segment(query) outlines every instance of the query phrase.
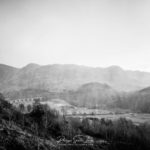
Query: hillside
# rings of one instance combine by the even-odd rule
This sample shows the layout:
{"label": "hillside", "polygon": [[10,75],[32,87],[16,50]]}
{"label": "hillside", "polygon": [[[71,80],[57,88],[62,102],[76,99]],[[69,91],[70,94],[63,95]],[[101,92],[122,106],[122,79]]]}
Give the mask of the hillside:
{"label": "hillside", "polygon": [[3,92],[3,95],[7,98],[11,100],[20,99],[26,98],[41,97],[46,97],[44,98],[48,97],[48,98],[53,94],[49,92],[50,91],[39,89],[33,89],[27,88],[29,89],[14,90],[14,91],[12,90],[7,92]]}
{"label": "hillside", "polygon": [[[98,107],[101,108],[105,108],[108,106],[117,107],[126,109],[130,109],[136,112],[150,113],[150,87],[145,88],[140,90],[128,92],[121,92],[114,89],[110,86],[106,84],[102,84],[97,82],[92,82],[90,83],[84,84],[75,90],[65,90],[61,92],[49,92],[48,90],[36,89],[21,89],[23,90],[5,92],[3,93],[5,97],[10,99],[11,100],[26,98],[41,97],[45,98],[44,99],[49,101],[50,104],[53,100],[57,99],[64,100],[70,104],[75,106],[84,107],[94,108]],[[59,100],[60,104],[63,102]],[[61,108],[58,109],[61,110]]]}
{"label": "hillside", "polygon": [[28,65],[20,69],[4,65],[0,65],[0,90],[4,92],[5,91],[10,91],[31,88],[36,89],[40,89],[44,90],[53,91],[73,90],[78,88],[82,85],[91,82],[95,82],[104,83],[109,85],[115,89],[121,91],[119,90],[128,91],[132,91],[137,90],[150,86],[150,73],[135,71],[126,71],[117,66],[113,66],[106,68],[96,68],[74,65],[50,65],[42,66],[35,64],[28,64]]}
{"label": "hillside", "polygon": [[[12,77],[15,76],[16,76],[16,74],[18,70],[18,69],[13,67],[2,64],[0,64],[0,89],[4,89],[2,90],[7,89],[9,89],[9,87],[12,87],[11,83],[9,82]],[[9,85],[8,87],[6,86]]]}
{"label": "hillside", "polygon": [[128,93],[120,94],[118,99],[116,100],[114,104],[118,107],[128,109],[130,109],[136,112],[145,113],[150,113],[150,87],[146,87],[148,88],[144,88],[144,89],[133,92]]}
{"label": "hillside", "polygon": [[51,109],[54,109],[58,111],[60,113],[58,114],[63,114],[68,112],[69,110],[73,110],[75,107],[72,105],[71,105],[64,100],[60,99],[52,99],[48,101],[41,102],[42,105],[46,105],[44,104],[48,105]]}
{"label": "hillside", "polygon": [[120,94],[106,84],[102,84],[97,82],[92,82],[94,83],[90,83],[82,85],[82,86],[75,91],[71,91],[62,93],[61,97],[70,103],[74,104],[78,106],[94,108],[97,107],[101,107],[113,102],[114,101],[118,98],[118,94]]}
{"label": "hillside", "polygon": [[59,100],[59,99],[61,100],[57,102],[58,103],[60,102],[61,105],[62,101],[64,103],[62,100],[64,100],[74,105],[88,107],[100,107],[106,105],[115,101],[118,97],[120,93],[115,90],[108,85],[106,84],[102,84],[97,82],[94,82],[90,83],[84,84],[81,86],[76,90],[68,90],[60,92],[49,92],[45,90],[37,89],[27,89],[16,91],[4,92],[4,96],[9,99],[12,100],[25,98],[29,98],[41,96],[42,97],[50,103],[54,101],[52,100]]}
{"label": "hillside", "polygon": [[11,105],[6,101],[5,100],[1,93],[0,95],[0,150],[20,150],[18,149],[27,150],[36,150],[40,148],[41,149],[45,150],[52,149],[56,149],[56,146],[53,144],[56,143],[52,137],[51,139],[51,135],[48,140],[45,140],[40,136],[36,134],[35,133],[35,129],[29,125],[33,124],[32,125],[32,126],[36,124],[33,121],[33,114],[31,118],[29,115],[24,115],[20,112],[18,111]]}

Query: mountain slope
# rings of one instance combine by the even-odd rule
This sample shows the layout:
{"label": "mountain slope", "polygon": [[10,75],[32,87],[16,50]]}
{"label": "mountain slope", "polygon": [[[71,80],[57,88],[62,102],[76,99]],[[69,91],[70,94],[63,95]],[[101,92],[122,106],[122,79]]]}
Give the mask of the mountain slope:
{"label": "mountain slope", "polygon": [[144,88],[144,89],[133,92],[127,93],[123,95],[120,94],[119,99],[116,100],[114,104],[118,107],[128,109],[130,109],[136,112],[145,113],[150,113],[150,87],[146,87],[148,88]]}
{"label": "mountain slope", "polygon": [[50,65],[42,66],[35,64],[31,64],[19,69],[4,65],[0,65],[0,90],[3,91],[17,90],[30,88],[37,89],[42,89],[52,91],[59,91],[76,89],[80,87],[82,85],[91,82],[97,82],[110,85],[112,87],[117,90],[130,91],[138,90],[148,86],[150,86],[150,73],[135,71],[126,71],[117,66],[113,66],[106,68],[96,68],[74,65]]}
{"label": "mountain slope", "polygon": [[[18,70],[18,69],[13,67],[2,64],[0,64],[0,89],[4,89],[2,90],[6,89],[6,86],[4,85],[8,85],[10,79],[14,76],[15,76]],[[9,86],[11,86],[10,84]]]}
{"label": "mountain slope", "polygon": [[61,98],[67,101],[72,104],[79,106],[86,107],[94,108],[97,107],[102,107],[115,101],[118,97],[118,94],[120,94],[106,84],[102,84],[97,82],[92,82],[94,83],[90,83],[82,85],[82,86],[75,91],[64,92],[61,96]]}

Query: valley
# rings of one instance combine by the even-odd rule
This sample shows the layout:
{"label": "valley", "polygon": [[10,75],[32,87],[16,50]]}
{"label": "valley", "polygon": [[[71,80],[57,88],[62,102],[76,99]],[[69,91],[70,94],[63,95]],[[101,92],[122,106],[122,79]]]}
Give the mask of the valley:
{"label": "valley", "polygon": [[[11,144],[15,143],[22,142],[28,141],[28,149],[24,143],[20,145],[29,150],[33,145],[35,150],[39,149],[39,145],[45,149],[45,146],[52,147],[57,150],[58,149],[75,148],[84,149],[84,145],[88,149],[99,149],[98,146],[102,150],[120,150],[120,146],[126,149],[130,148],[131,150],[139,148],[143,150],[143,145],[149,148],[149,144],[150,108],[150,73],[140,72],[126,71],[118,67],[99,68],[95,68],[73,65],[52,65],[42,66],[35,64],[30,64],[20,69],[9,67],[4,65],[0,65],[0,80],[1,98],[0,111],[2,112],[0,116],[0,123],[1,127],[0,131],[5,136],[13,141],[10,135],[17,137]],[[30,136],[32,142],[31,144],[26,136]],[[92,141],[87,141],[82,139],[88,139],[89,136]],[[5,135],[5,129],[10,134]],[[23,139],[19,138],[23,136]],[[139,141],[137,146],[137,140]],[[5,148],[5,142],[3,142]]]}
{"label": "valley", "polygon": [[146,114],[138,113],[140,114],[134,113],[125,113],[117,114],[113,114],[113,112],[108,112],[110,113],[103,114],[99,114],[89,115],[91,114],[87,115],[89,114],[85,115],[79,115],[81,114],[75,115],[66,115],[66,117],[77,118],[81,119],[81,120],[85,118],[91,119],[92,120],[97,119],[101,119],[105,118],[103,119],[114,120],[118,120],[120,118],[127,118],[125,119],[130,120],[136,125],[138,125],[142,123],[146,123],[150,124],[150,114]]}
{"label": "valley", "polygon": [[64,116],[67,118],[76,118],[82,120],[86,118],[92,120],[97,119],[101,120],[100,119],[116,120],[120,118],[126,118],[127,120],[131,120],[134,124],[138,125],[142,123],[146,123],[150,124],[150,114],[141,113],[137,113],[132,111],[128,109],[122,109],[116,108],[114,109],[105,107],[105,109],[99,108],[93,109],[85,107],[80,107],[74,106],[68,103],[64,100],[60,99],[42,100],[42,97],[29,98],[25,99],[13,100],[11,102],[12,105],[19,108],[20,105],[23,104],[25,108],[26,112],[25,110],[26,114],[28,112],[27,109],[28,105],[30,105],[32,107],[37,100],[40,104],[44,105],[48,105],[51,109],[57,110],[59,114]]}

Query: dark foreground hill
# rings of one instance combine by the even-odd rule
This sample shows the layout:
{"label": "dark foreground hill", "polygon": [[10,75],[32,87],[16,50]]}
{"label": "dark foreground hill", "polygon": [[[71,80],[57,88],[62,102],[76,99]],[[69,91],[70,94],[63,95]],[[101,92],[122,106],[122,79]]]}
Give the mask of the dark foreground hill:
{"label": "dark foreground hill", "polygon": [[82,85],[91,82],[97,82],[110,85],[113,88],[117,90],[129,91],[138,90],[148,86],[150,86],[150,73],[135,71],[126,71],[117,66],[113,66],[106,68],[96,68],[74,65],[50,65],[42,66],[35,64],[30,64],[22,68],[16,68],[9,66],[0,64],[0,90],[3,91],[7,91],[25,89],[29,88],[32,89],[39,89],[58,92],[59,91],[76,89],[80,87]]}
{"label": "dark foreground hill", "polygon": [[[84,150],[84,149],[91,150],[97,150],[96,145],[88,145],[83,143],[82,145],[77,145],[73,143],[69,146],[66,142],[66,145],[62,145],[58,144],[58,137],[62,136],[63,137],[64,136],[71,139],[74,136],[78,134],[79,127],[78,124],[68,122],[65,118],[59,115],[57,111],[49,109],[50,108],[46,105],[35,104],[32,111],[29,113],[23,113],[20,109],[20,111],[16,108],[15,108],[6,101],[5,101],[3,96],[0,93],[0,150],[71,150],[77,150],[75,149]],[[102,150],[105,150],[105,148],[102,148]]]}
{"label": "dark foreground hill", "polygon": [[28,118],[20,112],[12,107],[10,104],[5,101],[3,96],[0,93],[0,150],[31,150],[44,149],[42,150],[56,149],[56,147],[53,143],[54,140],[52,138],[48,140],[45,140],[36,134],[34,134],[34,128],[31,130],[29,130],[29,126],[25,125],[27,123],[27,119],[29,122],[29,118]]}

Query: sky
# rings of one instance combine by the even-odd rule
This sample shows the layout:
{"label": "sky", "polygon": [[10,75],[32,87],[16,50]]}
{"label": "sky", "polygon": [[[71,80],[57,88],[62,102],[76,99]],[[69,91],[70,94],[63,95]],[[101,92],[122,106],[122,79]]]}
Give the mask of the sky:
{"label": "sky", "polygon": [[22,67],[30,63],[36,63],[41,65],[54,64],[75,64],[96,67],[107,67],[112,65],[116,65],[129,70],[133,70],[150,71],[150,0],[0,0],[0,63],[18,67]]}

